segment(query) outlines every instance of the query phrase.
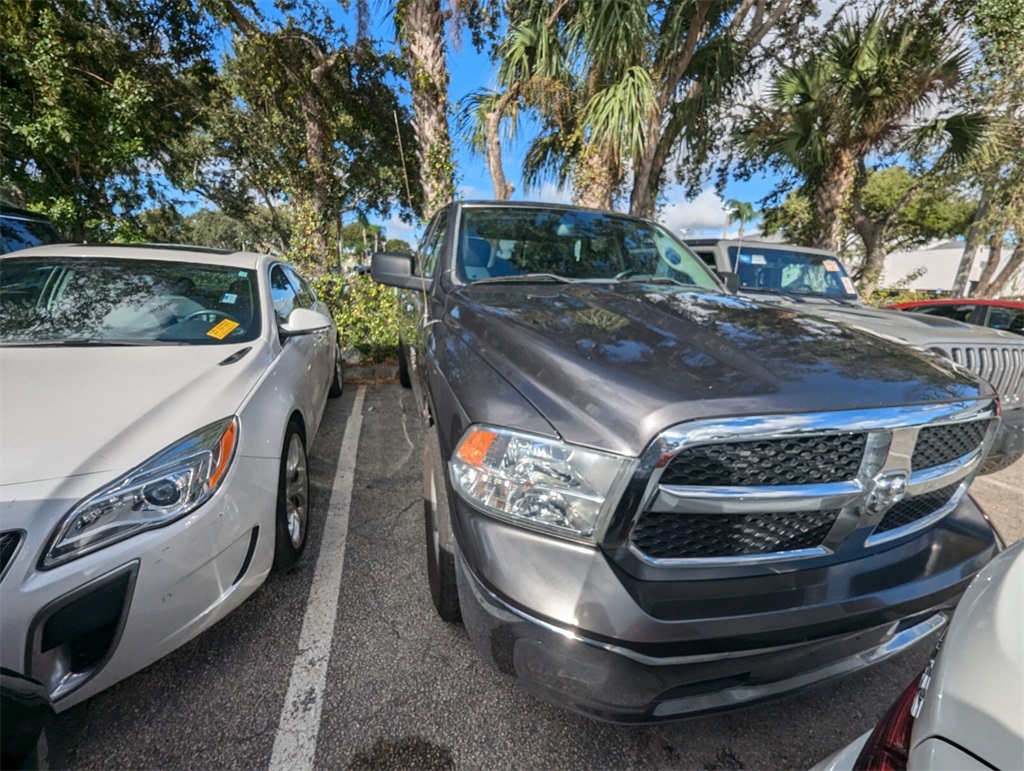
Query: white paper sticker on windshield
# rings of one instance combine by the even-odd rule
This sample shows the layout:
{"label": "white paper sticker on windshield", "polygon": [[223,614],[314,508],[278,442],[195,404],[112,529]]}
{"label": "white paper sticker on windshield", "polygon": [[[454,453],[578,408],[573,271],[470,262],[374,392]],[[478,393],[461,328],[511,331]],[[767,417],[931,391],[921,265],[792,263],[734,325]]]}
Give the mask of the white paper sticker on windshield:
{"label": "white paper sticker on windshield", "polygon": [[225,293],[222,297],[220,302],[224,304],[235,304],[238,298],[238,295],[233,293]]}
{"label": "white paper sticker on windshield", "polygon": [[852,281],[849,277],[844,276],[840,279],[844,288],[848,294],[856,294],[856,291]]}
{"label": "white paper sticker on windshield", "polygon": [[823,261],[823,265],[824,269],[828,272],[839,272],[840,268],[838,263],[835,260],[827,259]]}
{"label": "white paper sticker on windshield", "polygon": [[757,265],[766,265],[767,263],[765,256],[760,254],[752,255],[751,260],[752,264]]}

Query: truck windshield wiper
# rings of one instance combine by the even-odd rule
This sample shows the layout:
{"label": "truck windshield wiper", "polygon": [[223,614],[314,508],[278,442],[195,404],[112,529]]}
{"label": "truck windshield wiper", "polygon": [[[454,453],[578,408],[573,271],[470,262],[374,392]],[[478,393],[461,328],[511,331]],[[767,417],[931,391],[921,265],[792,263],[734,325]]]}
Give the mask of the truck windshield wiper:
{"label": "truck windshield wiper", "polygon": [[669,284],[687,288],[701,288],[698,284],[688,283],[666,276],[638,276],[625,278],[618,280],[622,283],[641,283],[664,284]]}
{"label": "truck windshield wiper", "polygon": [[487,284],[494,283],[516,283],[545,282],[574,283],[573,279],[549,273],[529,273],[525,274],[518,274],[506,276],[498,276],[481,279],[473,281],[471,285]]}

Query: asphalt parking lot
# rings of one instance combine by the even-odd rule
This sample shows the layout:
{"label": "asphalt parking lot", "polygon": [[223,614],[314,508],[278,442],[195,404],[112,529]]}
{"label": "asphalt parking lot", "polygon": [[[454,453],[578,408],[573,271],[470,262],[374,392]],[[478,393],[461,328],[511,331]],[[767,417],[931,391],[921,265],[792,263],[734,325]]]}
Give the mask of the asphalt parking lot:
{"label": "asphalt parking lot", "polygon": [[[707,769],[806,768],[871,726],[924,664],[929,650],[916,650],[858,674],[764,706],[653,727],[623,727],[594,722],[537,702],[481,662],[463,629],[440,622],[432,608],[425,578],[421,493],[421,436],[410,393],[392,384],[348,386],[342,398],[331,402],[310,460],[313,523],[305,559],[291,573],[274,575],[249,601],[212,629],[144,671],[59,716],[46,735],[50,768],[355,768],[690,768]],[[1024,537],[1024,461],[1000,473],[977,480],[972,490],[1008,543]]]}

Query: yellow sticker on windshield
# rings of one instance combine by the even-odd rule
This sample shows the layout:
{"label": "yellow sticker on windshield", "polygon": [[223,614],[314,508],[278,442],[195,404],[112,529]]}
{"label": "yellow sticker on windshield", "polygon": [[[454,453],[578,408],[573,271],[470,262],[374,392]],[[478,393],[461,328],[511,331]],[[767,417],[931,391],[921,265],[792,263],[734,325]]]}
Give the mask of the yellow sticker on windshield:
{"label": "yellow sticker on windshield", "polygon": [[222,340],[236,328],[239,326],[239,323],[228,319],[224,319],[207,332],[207,336],[209,336],[219,340]]}
{"label": "yellow sticker on windshield", "polygon": [[827,272],[838,272],[840,269],[838,264],[835,260],[827,259],[823,261],[823,266]]}

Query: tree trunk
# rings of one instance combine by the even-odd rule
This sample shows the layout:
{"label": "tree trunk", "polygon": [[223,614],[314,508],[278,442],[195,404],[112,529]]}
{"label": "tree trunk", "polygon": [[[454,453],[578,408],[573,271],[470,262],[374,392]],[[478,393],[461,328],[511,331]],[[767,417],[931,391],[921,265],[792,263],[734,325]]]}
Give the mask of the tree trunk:
{"label": "tree trunk", "polygon": [[452,146],[449,132],[447,94],[449,82],[445,52],[444,21],[440,0],[409,0],[403,17],[399,22],[404,40],[404,53],[409,70],[414,116],[413,124],[417,140],[417,149],[420,165],[420,177],[425,199],[424,216],[428,219],[443,206],[454,199],[454,171]]}
{"label": "tree trunk", "polygon": [[884,266],[886,234],[886,223],[877,223],[870,219],[858,206],[853,206],[853,219],[854,229],[864,245],[865,257],[860,273],[858,290],[863,300],[868,301],[876,289]]}
{"label": "tree trunk", "polygon": [[954,281],[952,291],[954,296],[966,296],[971,271],[977,251],[984,238],[984,221],[987,217],[991,206],[991,191],[986,187],[982,192],[981,198],[972,220],[966,236],[964,248]]}
{"label": "tree trunk", "polygon": [[573,202],[575,205],[611,211],[613,207],[614,196],[621,179],[620,165],[611,155],[610,151],[603,152],[593,145],[587,145],[575,169],[574,176]]}
{"label": "tree trunk", "polygon": [[989,257],[976,286],[972,296],[977,297],[985,297],[988,288],[992,283],[998,269],[1002,254],[1003,243],[1005,235],[1005,231],[1000,229],[989,238]]}
{"label": "tree trunk", "polygon": [[1024,265],[1024,240],[1017,243],[1007,263],[997,277],[984,287],[980,282],[974,296],[979,297],[988,296],[995,297],[1003,290],[1010,280]]}
{"label": "tree trunk", "polygon": [[504,92],[492,110],[486,114],[486,148],[488,165],[494,189],[494,196],[496,200],[508,200],[514,190],[514,186],[506,181],[504,173],[501,152],[500,129],[501,121],[508,106],[515,97],[514,91],[510,89]]}
{"label": "tree trunk", "polygon": [[[303,237],[304,245],[309,252],[308,257],[316,266],[326,266],[331,262],[328,252],[327,226],[329,221],[330,197],[329,165],[325,157],[329,141],[323,125],[322,110],[316,96],[308,92],[300,97],[306,138],[306,160],[310,178],[305,215],[300,219],[299,226],[305,230]],[[319,84],[314,78],[314,86]]]}
{"label": "tree trunk", "polygon": [[814,211],[817,223],[817,229],[813,237],[811,246],[836,252],[841,238],[843,209],[846,205],[855,179],[855,162],[853,152],[848,148],[838,148],[830,160],[824,180],[814,196]]}

